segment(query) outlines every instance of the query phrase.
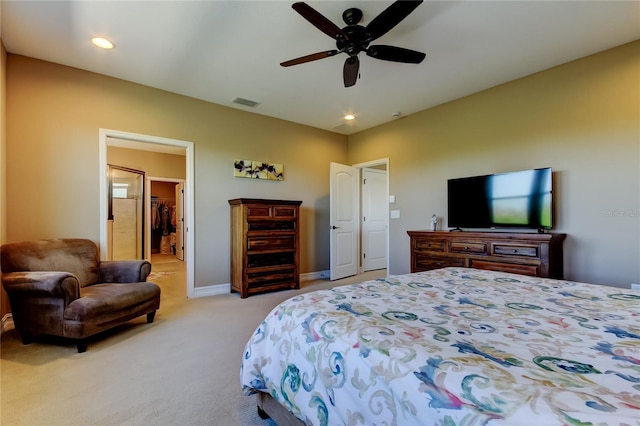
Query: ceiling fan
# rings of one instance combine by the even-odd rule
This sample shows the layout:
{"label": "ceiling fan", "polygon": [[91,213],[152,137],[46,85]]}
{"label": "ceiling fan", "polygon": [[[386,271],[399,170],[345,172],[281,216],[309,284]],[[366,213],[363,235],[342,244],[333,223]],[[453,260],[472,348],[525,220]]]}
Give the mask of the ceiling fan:
{"label": "ceiling fan", "polygon": [[322,32],[333,38],[336,42],[336,49],[318,52],[283,62],[279,65],[287,67],[321,59],[344,53],[348,55],[343,67],[344,87],[354,86],[359,76],[359,60],[357,55],[361,52],[365,52],[367,56],[378,59],[397,62],[418,64],[422,62],[426,55],[421,52],[393,46],[383,45],[368,45],[373,41],[382,36],[398,24],[422,3],[422,0],[415,1],[399,0],[393,3],[370,22],[366,27],[358,24],[363,16],[362,10],[355,8],[349,8],[343,12],[342,17],[347,26],[341,29],[332,22],[310,6],[303,2],[296,2],[291,7]]}

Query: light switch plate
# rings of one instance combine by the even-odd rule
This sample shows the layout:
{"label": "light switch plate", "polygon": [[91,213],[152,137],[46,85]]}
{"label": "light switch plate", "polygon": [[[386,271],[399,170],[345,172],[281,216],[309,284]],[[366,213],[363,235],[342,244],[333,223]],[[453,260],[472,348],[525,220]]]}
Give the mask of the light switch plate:
{"label": "light switch plate", "polygon": [[394,219],[400,218],[400,210],[391,210],[390,212],[390,216],[393,220]]}
{"label": "light switch plate", "polygon": [[390,195],[389,198],[389,203],[395,203],[396,199],[395,195]]}

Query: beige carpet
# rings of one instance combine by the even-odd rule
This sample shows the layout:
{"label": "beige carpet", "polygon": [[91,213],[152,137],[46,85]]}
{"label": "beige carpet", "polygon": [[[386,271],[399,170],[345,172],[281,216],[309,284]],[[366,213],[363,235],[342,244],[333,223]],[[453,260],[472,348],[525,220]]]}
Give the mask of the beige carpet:
{"label": "beige carpet", "polygon": [[303,282],[301,290],[290,290],[257,295],[242,299],[236,294],[190,299],[185,298],[184,272],[179,263],[154,264],[154,272],[173,272],[155,276],[163,291],[160,309],[153,324],[146,324],[144,316],[90,340],[87,353],[78,354],[74,343],[65,341],[40,341],[24,347],[14,329],[3,334],[1,350],[0,423],[5,426],[20,425],[274,425],[272,421],[259,419],[256,412],[255,397],[243,395],[239,382],[240,361],[245,344],[256,327],[276,304],[298,293],[386,276],[386,270],[376,271],[334,282],[324,280]]}

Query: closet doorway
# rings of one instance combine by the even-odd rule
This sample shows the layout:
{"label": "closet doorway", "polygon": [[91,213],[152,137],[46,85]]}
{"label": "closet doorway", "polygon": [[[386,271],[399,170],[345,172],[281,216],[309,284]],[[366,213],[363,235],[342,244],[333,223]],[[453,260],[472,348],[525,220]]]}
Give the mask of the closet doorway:
{"label": "closet doorway", "polygon": [[146,179],[146,192],[149,196],[147,200],[149,216],[147,221],[148,225],[145,232],[148,250],[145,256],[149,259],[153,259],[154,255],[161,255],[184,262],[184,180],[154,177],[150,177]]}

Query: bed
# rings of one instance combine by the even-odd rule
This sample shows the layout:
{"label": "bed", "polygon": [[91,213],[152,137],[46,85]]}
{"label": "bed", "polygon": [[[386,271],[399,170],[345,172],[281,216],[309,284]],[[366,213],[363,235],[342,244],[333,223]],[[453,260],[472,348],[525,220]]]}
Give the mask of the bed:
{"label": "bed", "polygon": [[466,268],[445,268],[431,271],[396,276],[302,294],[289,299],[275,307],[255,331],[245,347],[240,374],[244,394],[258,394],[258,411],[272,416],[278,424],[349,425],[577,425],[593,424],[640,425],[640,291]]}

